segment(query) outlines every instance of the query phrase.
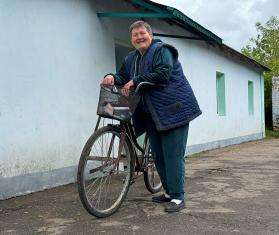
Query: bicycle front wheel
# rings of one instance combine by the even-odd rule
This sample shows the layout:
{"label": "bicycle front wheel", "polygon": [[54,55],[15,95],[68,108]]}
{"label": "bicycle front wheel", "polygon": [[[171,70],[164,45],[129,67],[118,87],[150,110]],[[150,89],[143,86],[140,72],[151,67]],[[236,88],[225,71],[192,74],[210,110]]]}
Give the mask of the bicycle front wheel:
{"label": "bicycle front wheel", "polygon": [[123,134],[118,130],[111,126],[105,126],[96,131],[88,140],[83,149],[79,162],[77,179],[79,195],[82,203],[86,210],[91,214],[97,217],[106,217],[114,213],[120,206],[126,196],[128,191],[133,170],[131,144]]}

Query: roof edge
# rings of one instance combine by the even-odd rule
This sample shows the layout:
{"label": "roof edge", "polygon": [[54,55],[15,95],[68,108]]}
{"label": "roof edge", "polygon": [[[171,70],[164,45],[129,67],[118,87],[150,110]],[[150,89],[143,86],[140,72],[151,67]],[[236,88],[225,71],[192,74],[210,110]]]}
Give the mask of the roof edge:
{"label": "roof edge", "polygon": [[272,70],[268,67],[247,56],[236,50],[229,46],[225,44],[221,44],[223,45],[219,45],[220,50],[221,50],[225,53],[233,57],[237,58],[241,61],[251,65],[262,71],[270,71]]}
{"label": "roof edge", "polygon": [[170,14],[173,17],[169,20],[177,24],[179,23],[183,25],[185,27],[190,28],[194,31],[202,36],[208,40],[214,42],[218,44],[222,44],[222,39],[215,34],[210,31],[190,18],[180,11],[175,8],[155,2],[154,2],[150,0],[131,0],[132,3],[144,8],[150,10],[157,12],[161,12]]}

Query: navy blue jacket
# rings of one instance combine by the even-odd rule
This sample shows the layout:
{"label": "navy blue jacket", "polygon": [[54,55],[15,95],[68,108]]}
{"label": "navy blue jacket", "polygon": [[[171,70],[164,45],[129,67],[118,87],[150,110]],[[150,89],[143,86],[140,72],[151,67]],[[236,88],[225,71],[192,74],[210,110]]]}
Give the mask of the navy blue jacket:
{"label": "navy blue jacket", "polygon": [[[143,77],[152,73],[154,70],[153,62],[155,53],[163,47],[167,47],[173,54],[173,67],[169,78],[165,87],[163,88],[155,88],[149,89],[144,92],[144,100],[158,131],[163,131],[170,130],[188,123],[201,114],[201,111],[198,104],[192,89],[183,72],[182,67],[178,59],[178,51],[171,45],[162,43],[160,40],[153,40],[152,43],[146,52],[142,57],[139,63],[138,74]],[[127,55],[124,61],[126,83],[130,80],[135,80],[135,63],[139,56],[139,52],[135,50]],[[137,109],[133,116],[133,120],[135,127],[136,134],[139,135],[145,132],[145,128],[141,120],[141,110]]]}

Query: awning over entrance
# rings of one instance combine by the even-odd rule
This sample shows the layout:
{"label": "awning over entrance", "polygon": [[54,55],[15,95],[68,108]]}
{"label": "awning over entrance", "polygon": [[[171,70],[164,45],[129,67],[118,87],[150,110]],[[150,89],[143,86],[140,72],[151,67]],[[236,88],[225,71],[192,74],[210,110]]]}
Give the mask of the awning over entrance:
{"label": "awning over entrance", "polygon": [[222,44],[222,39],[205,28],[185,15],[181,12],[174,8],[160,4],[151,1],[143,0],[129,0],[129,2],[135,7],[141,11],[137,12],[97,12],[98,17],[121,18],[159,18],[169,20],[174,23],[199,36],[200,37],[188,37],[180,35],[156,35],[159,36],[164,36],[181,38],[197,40],[204,40],[209,42],[213,42],[218,44]]}

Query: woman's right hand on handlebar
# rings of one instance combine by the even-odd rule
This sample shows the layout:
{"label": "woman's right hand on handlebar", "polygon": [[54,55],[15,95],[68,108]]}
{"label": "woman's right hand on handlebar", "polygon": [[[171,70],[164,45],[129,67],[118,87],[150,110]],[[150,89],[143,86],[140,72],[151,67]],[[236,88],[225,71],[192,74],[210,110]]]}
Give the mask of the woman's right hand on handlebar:
{"label": "woman's right hand on handlebar", "polygon": [[114,85],[114,77],[111,75],[106,75],[103,79],[101,83],[103,85]]}

